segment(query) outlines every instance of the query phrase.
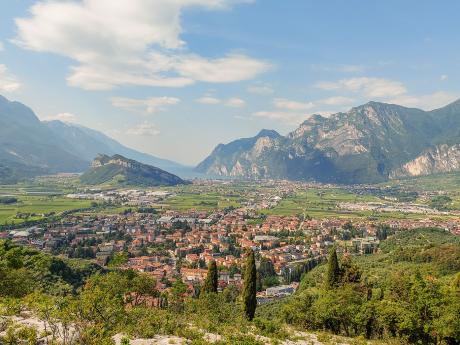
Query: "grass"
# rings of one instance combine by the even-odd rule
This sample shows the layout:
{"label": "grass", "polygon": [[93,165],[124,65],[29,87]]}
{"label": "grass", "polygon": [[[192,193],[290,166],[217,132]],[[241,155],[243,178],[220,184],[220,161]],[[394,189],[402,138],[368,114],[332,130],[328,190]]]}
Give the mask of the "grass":
{"label": "grass", "polygon": [[[58,213],[63,211],[88,207],[91,202],[86,200],[78,200],[66,199],[62,195],[74,192],[82,187],[77,177],[55,176],[51,177],[38,178],[31,182],[22,183],[15,185],[0,185],[0,195],[13,195],[19,199],[19,203],[11,205],[0,205],[0,224],[15,222],[19,223],[24,220],[16,218],[16,213],[35,213],[29,220],[40,219],[43,214],[53,212]],[[350,190],[343,188],[328,188],[319,186],[296,190],[296,194],[285,198],[274,208],[261,211],[265,215],[296,215],[301,214],[308,215],[314,218],[371,218],[384,220],[389,219],[416,219],[427,218],[422,214],[408,214],[400,212],[392,212],[384,213],[368,211],[353,211],[341,210],[336,206],[342,202],[353,202],[362,203],[383,201],[379,197],[368,194],[359,195]],[[243,181],[239,182],[223,182],[219,184],[197,184],[160,188],[172,192],[176,195],[152,207],[182,211],[190,210],[205,211],[211,211],[228,207],[240,207],[246,202],[256,202],[261,199],[263,195],[275,195],[273,186],[269,184]],[[446,191],[453,201],[448,207],[452,209],[460,209],[460,174],[447,174],[441,175],[388,182],[380,186],[397,186],[403,189],[434,193],[438,191]],[[107,214],[119,213],[130,207],[112,207],[96,211]],[[453,216],[433,216],[431,218],[450,218]],[[417,201],[422,204],[430,202],[425,199]],[[97,186],[105,190],[110,186]]]}
{"label": "grass", "polygon": [[[308,215],[313,218],[343,218],[347,219],[360,218],[373,218],[382,220],[391,219],[425,219],[427,216],[423,214],[396,212],[351,211],[337,209],[337,205],[342,202],[362,203],[371,202],[382,202],[383,200],[375,196],[369,195],[358,195],[342,189],[311,188],[306,191],[300,192],[293,196],[284,199],[275,207],[271,209],[265,210],[262,213],[269,215],[279,215],[283,216],[299,214],[303,214]],[[434,219],[446,219],[456,217],[454,216],[430,216]]]}
{"label": "grass", "polygon": [[191,209],[206,211],[225,208],[231,206],[236,207],[240,207],[241,197],[239,196],[228,196],[215,192],[208,192],[202,193],[198,192],[184,191],[177,195],[166,200],[163,206],[175,210],[181,211]]}
{"label": "grass", "polygon": [[384,183],[384,185],[398,186],[403,187],[429,191],[438,191],[440,190],[448,192],[460,192],[460,172],[453,173],[441,174],[420,177],[405,179],[397,180],[393,180],[389,182]]}
{"label": "grass", "polygon": [[4,224],[5,222],[18,224],[24,221],[26,219],[16,218],[17,213],[29,214],[31,215],[27,220],[35,220],[43,218],[45,214],[48,214],[52,212],[59,213],[70,210],[89,207],[91,202],[87,200],[74,200],[61,197],[25,196],[18,196],[18,203],[11,205],[0,205],[0,224]]}
{"label": "grass", "polygon": [[375,202],[381,201],[379,198],[367,195],[362,196],[351,193],[341,189],[331,189],[311,188],[307,190],[282,200],[277,206],[271,209],[263,211],[264,214],[273,215],[279,215],[306,214],[314,218],[335,217],[350,218],[355,217],[372,216],[371,212],[349,212],[337,209],[337,204],[341,202]]}

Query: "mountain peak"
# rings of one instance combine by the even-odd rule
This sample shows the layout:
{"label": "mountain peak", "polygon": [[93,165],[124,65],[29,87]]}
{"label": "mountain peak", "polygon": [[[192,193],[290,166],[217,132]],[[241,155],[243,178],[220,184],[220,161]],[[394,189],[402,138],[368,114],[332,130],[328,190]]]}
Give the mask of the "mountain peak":
{"label": "mountain peak", "polygon": [[282,136],[277,132],[278,131],[266,129],[262,129],[257,135],[256,138],[265,137],[274,138]]}
{"label": "mountain peak", "polygon": [[391,108],[396,107],[400,107],[398,106],[393,104],[375,101],[370,101],[362,105],[355,107],[354,109],[370,108],[377,109]]}
{"label": "mountain peak", "polygon": [[[263,130],[255,137],[238,139],[226,145],[222,145],[197,166],[197,171],[208,173],[213,175],[252,178],[281,178],[305,180],[313,179],[323,182],[358,183],[373,183],[388,180],[390,172],[419,155],[425,149],[438,141],[446,142],[446,132],[439,126],[431,114],[423,110],[375,101],[371,101],[345,112],[340,112],[327,117],[311,116],[296,129],[281,140],[258,140],[262,137],[272,137],[280,135],[274,131]],[[455,144],[460,136],[459,128],[460,110],[452,104],[449,110],[442,113],[453,133],[448,135]]]}

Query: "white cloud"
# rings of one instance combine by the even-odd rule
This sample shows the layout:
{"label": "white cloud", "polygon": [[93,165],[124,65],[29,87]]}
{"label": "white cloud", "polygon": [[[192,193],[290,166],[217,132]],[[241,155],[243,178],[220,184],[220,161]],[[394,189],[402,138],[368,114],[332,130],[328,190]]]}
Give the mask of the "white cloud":
{"label": "white cloud", "polygon": [[195,101],[198,103],[204,104],[208,104],[212,105],[221,103],[221,100],[217,98],[210,96],[205,96],[200,98],[199,98]]}
{"label": "white cloud", "polygon": [[297,125],[304,120],[310,116],[304,113],[299,112],[281,111],[274,111],[261,111],[253,113],[252,114],[253,117],[264,118],[276,121],[280,121],[291,124]]}
{"label": "white cloud", "polygon": [[[336,111],[341,110],[353,103],[355,99],[341,96],[336,96],[313,101],[303,102],[295,101],[282,98],[278,98],[274,99],[273,103],[278,110],[256,112],[251,115],[254,117],[265,118],[297,125],[309,117],[313,114],[319,114],[324,116],[328,116]],[[336,108],[335,111],[325,110],[325,106]]]}
{"label": "white cloud", "polygon": [[144,99],[139,99],[119,97],[114,97],[110,99],[113,106],[116,107],[131,111],[133,111],[152,114],[157,112],[164,111],[166,107],[180,103],[180,99],[173,97],[155,97]]}
{"label": "white cloud", "polygon": [[70,85],[92,90],[110,89],[122,85],[158,86],[167,87],[182,87],[198,81],[217,83],[232,82],[249,79],[271,68],[268,63],[240,54],[227,54],[220,58],[208,59],[186,51],[186,44],[181,38],[182,29],[180,20],[183,10],[190,7],[198,7],[211,10],[225,9],[237,2],[245,2],[232,0],[139,0],[123,1],[103,0],[86,0],[81,2],[49,0],[45,2],[40,2],[30,7],[30,17],[16,19],[17,35],[14,42],[23,48],[43,52],[50,52],[68,57],[75,61],[67,80]]}
{"label": "white cloud", "polygon": [[235,97],[224,100],[214,97],[210,95],[206,95],[202,97],[195,100],[198,103],[209,105],[223,104],[224,106],[238,108],[244,107],[247,103],[242,99]]}
{"label": "white cloud", "polygon": [[448,75],[444,74],[440,76],[440,80],[443,81],[449,80],[448,79]]}
{"label": "white cloud", "polygon": [[216,59],[212,60],[203,58],[195,55],[190,55],[179,58],[174,65],[174,69],[181,75],[189,78],[195,81],[201,81],[213,83],[222,83],[233,82],[250,79],[261,73],[265,72],[271,68],[270,64],[239,54],[230,54],[223,58]]}
{"label": "white cloud", "polygon": [[0,92],[13,92],[19,89],[21,86],[20,82],[16,79],[16,77],[9,73],[7,68],[5,64],[0,64]]}
{"label": "white cloud", "polygon": [[234,97],[236,98],[231,98],[226,101],[225,105],[229,107],[240,108],[240,107],[244,107],[246,104],[246,102],[242,99],[238,98]]}
{"label": "white cloud", "polygon": [[150,136],[155,136],[159,134],[160,132],[156,127],[155,125],[150,123],[145,122],[143,123],[138,125],[134,127],[128,129],[127,132],[128,135],[139,136],[149,137]]}
{"label": "white cloud", "polygon": [[321,105],[341,106],[353,104],[356,101],[352,98],[341,96],[335,96],[315,101],[314,103]]}
{"label": "white cloud", "polygon": [[274,103],[275,107],[283,109],[296,111],[301,110],[308,110],[313,108],[314,106],[313,102],[302,102],[294,101],[282,98],[275,98]]}
{"label": "white cloud", "polygon": [[316,113],[322,112],[319,108],[325,105],[330,106],[336,106],[339,108],[352,104],[356,101],[352,98],[341,96],[332,97],[305,102],[300,102],[286,99],[282,98],[276,98],[273,103],[278,108],[292,111],[307,110],[313,111]]}
{"label": "white cloud", "polygon": [[[356,94],[365,101],[374,100],[397,104],[402,106],[420,108],[426,110],[431,110],[445,105],[458,99],[459,95],[453,93],[442,91],[437,91],[429,94],[415,95],[409,92],[402,82],[380,78],[360,77],[362,78],[356,78],[344,79],[333,82],[318,82],[315,86],[323,90],[329,91],[350,92]],[[318,104],[331,105],[348,105],[354,103],[355,99],[341,96],[335,96],[315,102]],[[447,80],[448,75],[442,75],[440,80]]]}
{"label": "white cloud", "polygon": [[338,81],[332,82],[325,81],[317,83],[315,86],[323,90],[332,91],[332,90],[339,91],[345,91],[357,93],[360,93],[366,97],[373,98],[378,98],[395,97],[406,93],[407,91],[406,87],[401,82],[380,78],[361,77],[357,78],[342,79]]}
{"label": "white cloud", "polygon": [[403,95],[389,100],[389,102],[408,107],[412,107],[419,108],[426,110],[431,110],[439,108],[457,100],[459,98],[459,94],[455,94],[447,92],[442,91],[438,91],[431,94],[421,95],[418,96],[414,95]]}
{"label": "white cloud", "polygon": [[76,122],[76,117],[74,114],[67,112],[62,112],[64,113],[60,113],[53,115],[48,116],[43,119],[43,120],[47,121],[58,120],[64,122]]}
{"label": "white cloud", "polygon": [[247,89],[247,91],[254,94],[263,95],[269,95],[274,93],[274,90],[270,85],[266,84],[254,84],[256,85],[249,86]]}
{"label": "white cloud", "polygon": [[343,64],[333,65],[329,65],[316,64],[312,65],[312,69],[328,72],[332,72],[351,73],[355,73],[364,72],[368,67],[363,65]]}

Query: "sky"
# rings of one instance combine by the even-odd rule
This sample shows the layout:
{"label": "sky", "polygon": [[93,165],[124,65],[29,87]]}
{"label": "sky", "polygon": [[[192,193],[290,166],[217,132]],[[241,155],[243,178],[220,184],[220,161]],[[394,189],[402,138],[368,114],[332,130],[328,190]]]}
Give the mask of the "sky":
{"label": "sky", "polygon": [[262,129],[274,129],[285,135],[313,114],[331,115],[374,100],[431,110],[460,98],[460,0],[385,0],[88,0],[0,1],[0,95],[29,105],[41,120],[58,119],[99,130],[127,146],[188,165],[195,165],[205,158],[217,144],[255,135]]}

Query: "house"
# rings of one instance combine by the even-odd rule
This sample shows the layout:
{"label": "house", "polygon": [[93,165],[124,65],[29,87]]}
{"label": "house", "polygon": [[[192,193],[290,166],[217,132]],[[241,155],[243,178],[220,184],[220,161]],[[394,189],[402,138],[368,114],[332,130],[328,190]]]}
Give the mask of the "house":
{"label": "house", "polygon": [[295,290],[294,286],[290,285],[281,285],[279,286],[271,287],[266,289],[266,295],[269,296],[287,296],[292,294],[296,291]]}

